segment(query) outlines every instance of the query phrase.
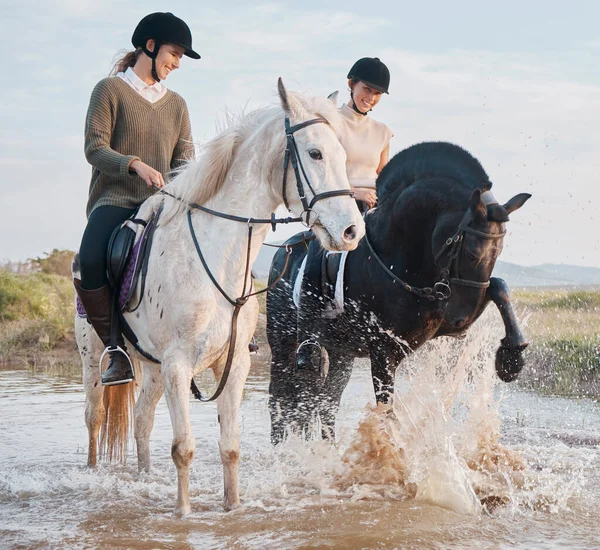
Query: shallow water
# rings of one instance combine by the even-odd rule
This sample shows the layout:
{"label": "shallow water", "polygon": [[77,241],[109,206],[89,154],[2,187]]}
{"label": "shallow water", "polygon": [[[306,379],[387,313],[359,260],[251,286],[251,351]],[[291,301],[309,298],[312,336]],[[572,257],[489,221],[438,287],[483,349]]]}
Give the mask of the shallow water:
{"label": "shallow water", "polygon": [[153,472],[139,477],[132,449],[126,465],[102,465],[94,471],[86,469],[87,434],[83,418],[84,396],[81,384],[74,380],[42,375],[23,370],[0,370],[0,547],[5,548],[301,548],[324,547],[349,548],[600,548],[600,406],[593,401],[545,397],[496,382],[491,364],[496,330],[479,329],[479,334],[459,344],[442,341],[415,358],[407,370],[413,374],[400,379],[393,413],[372,410],[373,397],[367,362],[358,361],[342,402],[336,445],[292,438],[276,449],[270,446],[267,404],[268,373],[266,343],[254,360],[241,411],[241,509],[226,514],[222,509],[222,473],[217,447],[218,429],[215,404],[193,403],[191,410],[197,445],[190,483],[193,514],[182,520],[171,517],[176,495],[175,469],[170,459],[171,427],[164,398],[159,404],[151,441]]}

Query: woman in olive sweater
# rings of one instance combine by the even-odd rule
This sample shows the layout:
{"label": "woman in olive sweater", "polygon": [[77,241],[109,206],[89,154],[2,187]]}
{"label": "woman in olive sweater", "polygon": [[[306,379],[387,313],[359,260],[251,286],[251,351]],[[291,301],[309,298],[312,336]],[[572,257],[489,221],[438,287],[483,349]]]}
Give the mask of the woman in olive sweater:
{"label": "woman in olive sweater", "polygon": [[[193,156],[193,148],[188,110],[184,99],[160,83],[174,70],[179,68],[181,59],[184,55],[197,60],[200,56],[192,49],[192,35],[186,23],[172,14],[157,12],[144,17],[134,31],[132,41],[135,51],[130,52],[114,66],[113,75],[100,81],[93,90],[85,122],[85,155],[93,169],[86,212],[88,220],[79,251],[81,280],[75,279],[74,283],[89,320],[106,347],[110,346],[111,324],[111,294],[106,273],[106,255],[109,239],[114,229],[132,215],[140,204],[162,186],[168,173]],[[109,348],[109,366],[101,378],[104,385],[122,384],[133,380],[133,372],[122,337],[119,333],[117,349]]]}

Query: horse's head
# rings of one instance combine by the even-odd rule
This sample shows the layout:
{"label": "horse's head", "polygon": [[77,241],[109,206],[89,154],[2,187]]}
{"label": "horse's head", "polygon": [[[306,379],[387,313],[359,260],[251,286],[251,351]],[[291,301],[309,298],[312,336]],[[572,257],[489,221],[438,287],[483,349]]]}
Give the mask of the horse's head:
{"label": "horse's head", "polygon": [[339,115],[334,103],[325,98],[306,99],[298,94],[288,92],[279,78],[278,92],[286,118],[286,155],[283,180],[282,202],[296,215],[302,217],[306,225],[310,226],[321,243],[326,249],[339,251],[355,249],[364,234],[364,223],[351,192],[346,172],[346,154],[336,135]]}
{"label": "horse's head", "polygon": [[449,328],[460,330],[473,322],[479,312],[497,259],[502,250],[505,231],[505,223],[509,221],[509,215],[523,205],[532,196],[525,193],[517,195],[503,205],[497,203],[490,191],[475,190],[471,193],[468,209],[464,213],[457,212],[443,216],[436,226],[433,236],[433,254],[443,278],[450,288],[438,287],[440,291],[450,294],[445,311],[444,318]]}

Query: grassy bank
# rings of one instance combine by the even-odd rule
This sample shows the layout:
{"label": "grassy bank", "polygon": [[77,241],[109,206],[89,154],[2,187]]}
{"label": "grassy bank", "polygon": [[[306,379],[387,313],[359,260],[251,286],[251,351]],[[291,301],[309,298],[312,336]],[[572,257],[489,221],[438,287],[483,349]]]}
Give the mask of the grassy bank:
{"label": "grassy bank", "polygon": [[[531,344],[527,352],[527,365],[522,374],[520,383],[526,387],[549,393],[564,395],[585,395],[600,396],[600,289],[582,290],[514,290],[512,296],[520,319]],[[22,363],[42,367],[79,368],[79,358],[74,341],[73,328],[73,288],[69,277],[56,274],[39,272],[20,274],[0,269],[0,363]],[[259,297],[261,313],[265,314],[265,294]],[[260,347],[267,346],[262,334],[264,327],[260,327]],[[264,288],[264,283],[256,280],[255,289]],[[258,321],[264,325],[264,314]]]}
{"label": "grassy bank", "polygon": [[[76,347],[73,330],[74,304],[74,291],[70,278],[62,275],[37,272],[19,274],[0,269],[0,364],[26,364],[30,366],[48,367],[64,369],[73,366],[76,370],[80,370],[80,362]],[[258,296],[261,314],[265,312],[265,293]],[[257,281],[254,289],[259,290],[266,286],[261,282]]]}
{"label": "grassy bank", "polygon": [[30,364],[38,364],[44,360],[59,361],[71,362],[77,359],[73,335],[73,287],[70,279],[61,275],[42,273],[16,274],[0,269],[0,363],[13,363],[26,362]]}
{"label": "grassy bank", "polygon": [[600,288],[586,290],[519,290],[512,293],[520,318],[524,319],[525,330],[531,344],[527,354],[527,365],[519,381],[523,385],[536,390],[559,395],[600,396]]}

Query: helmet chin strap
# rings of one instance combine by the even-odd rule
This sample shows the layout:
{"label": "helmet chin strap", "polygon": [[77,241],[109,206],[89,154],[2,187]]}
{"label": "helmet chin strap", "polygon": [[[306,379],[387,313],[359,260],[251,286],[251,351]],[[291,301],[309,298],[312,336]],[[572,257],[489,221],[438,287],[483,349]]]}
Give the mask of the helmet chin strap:
{"label": "helmet chin strap", "polygon": [[155,40],[154,52],[147,49],[146,45],[142,46],[142,49],[147,56],[151,58],[152,62],[151,74],[153,78],[156,82],[160,82],[162,80],[158,76],[156,69],[156,58],[158,54],[161,45],[159,41]]}
{"label": "helmet chin strap", "polygon": [[350,94],[352,101],[352,107],[354,111],[363,116],[367,116],[367,115],[372,109],[368,111],[365,113],[359,110],[357,106],[356,105],[353,95],[353,91],[351,89]]}

